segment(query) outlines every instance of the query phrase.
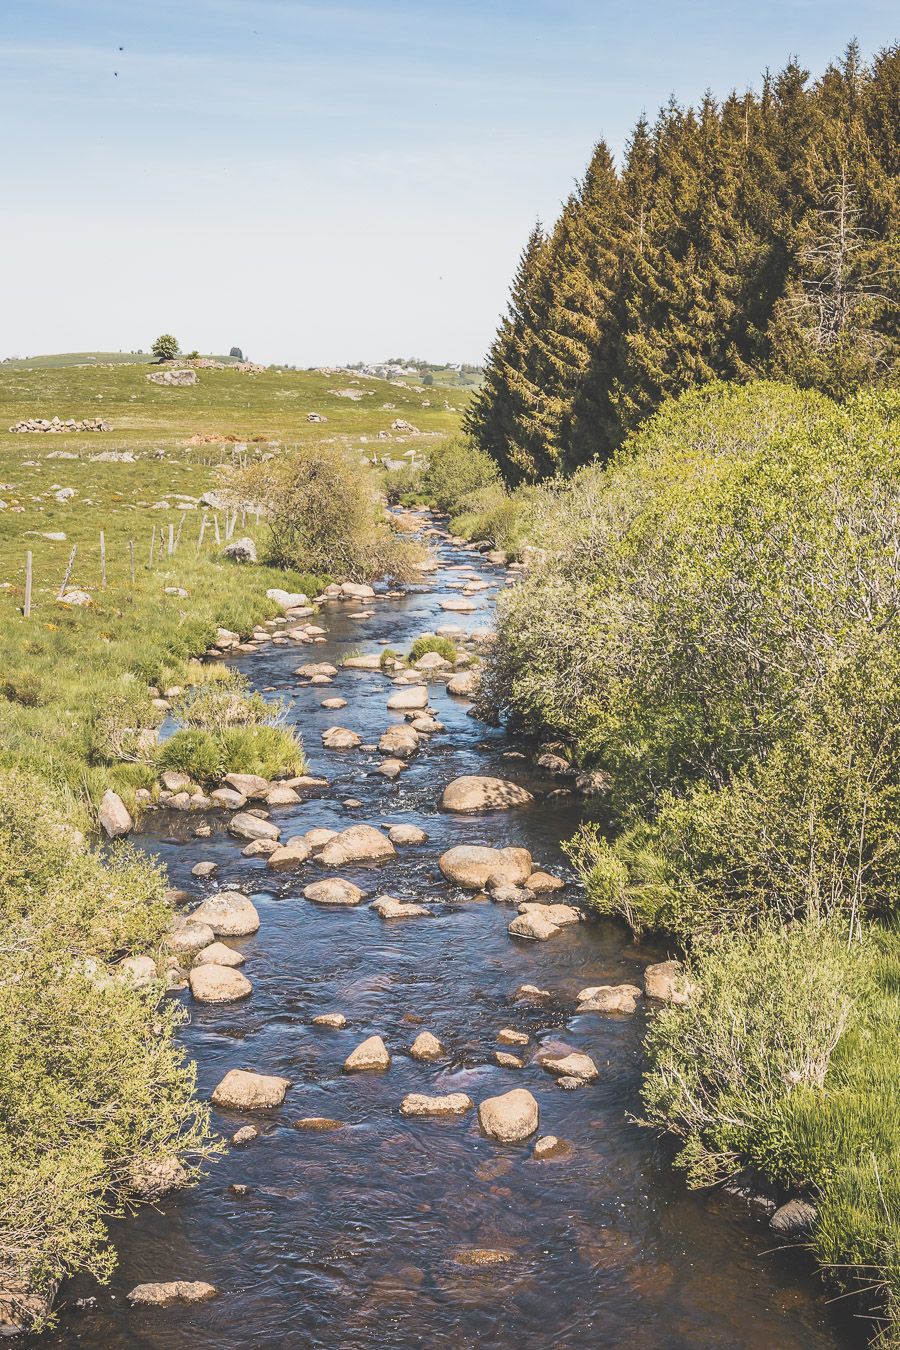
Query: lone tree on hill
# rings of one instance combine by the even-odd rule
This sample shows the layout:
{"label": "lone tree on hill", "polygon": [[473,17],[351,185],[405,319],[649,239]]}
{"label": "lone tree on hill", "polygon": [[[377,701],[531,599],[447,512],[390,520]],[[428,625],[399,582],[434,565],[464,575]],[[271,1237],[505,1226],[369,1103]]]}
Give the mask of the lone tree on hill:
{"label": "lone tree on hill", "polygon": [[240,361],[244,360],[242,349],[236,346],[234,346],[230,349],[229,356]]}
{"label": "lone tree on hill", "polygon": [[180,349],[179,341],[171,334],[162,334],[153,343],[151,349],[153,355],[161,362],[174,359],[178,356]]}

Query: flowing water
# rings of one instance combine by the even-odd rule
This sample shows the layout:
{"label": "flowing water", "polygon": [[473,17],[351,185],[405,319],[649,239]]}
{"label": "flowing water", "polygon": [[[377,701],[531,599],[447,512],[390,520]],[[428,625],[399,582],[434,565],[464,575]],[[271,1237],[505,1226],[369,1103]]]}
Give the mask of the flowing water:
{"label": "flowing water", "polygon": [[[436,861],[457,842],[528,846],[538,864],[570,879],[563,901],[578,895],[559,845],[591,808],[576,795],[549,796],[553,782],[529,780],[522,760],[504,758],[512,743],[468,716],[468,704],[433,682],[430,699],[447,730],[430,738],[394,784],[374,772],[378,754],[322,750],[321,731],[337,721],[372,741],[395,719],[385,706],[391,686],[381,674],[342,670],[330,688],[298,687],[296,665],[376,649],[385,638],[398,650],[442,623],[487,626],[504,571],[442,542],[440,573],[402,599],[377,599],[371,619],[350,618],[354,605],[332,603],[324,609],[325,645],[267,646],[239,661],[256,686],[291,695],[313,771],[331,780],[325,795],[273,813],[285,837],[318,826],[412,822],[427,830],[428,842],[379,867],[340,869],[367,891],[426,901],[435,917],[384,922],[366,907],[331,911],[302,899],[303,886],[323,875],[314,863],[274,878],[262,859],[245,859],[219,819],[212,839],[192,838],[195,817],[152,815],[140,842],[166,862],[173,884],[201,894],[234,886],[251,895],[262,917],[259,933],[239,942],[254,992],[247,1002],[215,1007],[192,1003],[184,1040],[197,1063],[199,1092],[207,1096],[233,1066],[284,1075],[294,1082],[281,1109],[261,1114],[215,1113],[223,1135],[255,1122],[261,1137],[213,1163],[201,1184],[113,1227],[120,1263],[107,1289],[79,1280],[63,1289],[61,1327],[39,1343],[143,1350],[264,1347],[412,1347],[582,1350],[626,1344],[633,1350],[821,1350],[863,1343],[861,1330],[839,1325],[802,1255],[780,1251],[762,1216],[723,1193],[690,1194],[671,1168],[668,1148],[628,1119],[638,1109],[644,1008],[631,1018],[573,1014],[575,995],[586,984],[640,982],[642,967],[666,953],[636,946],[620,925],[596,920],[565,929],[545,943],[510,939],[511,907],[463,896],[442,879]],[[402,1118],[397,1110],[405,1093],[465,1091],[476,1101],[520,1086],[532,1091],[541,1105],[541,1131],[569,1140],[573,1153],[562,1161],[534,1161],[531,1143],[505,1147],[480,1136],[475,1113],[442,1121]],[[454,817],[436,809],[443,784],[462,773],[497,773],[527,782],[539,796],[531,809]],[[205,1305],[133,1309],[124,1295],[138,1282],[178,1278],[210,1281],[220,1293]],[[601,1070],[598,1083],[563,1091],[532,1058],[540,1046],[560,1040],[591,1055]],[[472,563],[493,588],[473,597],[479,612],[459,618],[439,611],[438,600],[457,593],[460,563]],[[382,1034],[394,1058],[387,1073],[344,1075],[342,1061],[361,1040]],[[531,1036],[526,1067],[515,1071],[493,1063],[497,1032],[507,1026]],[[416,1062],[404,1052],[422,1028],[437,1034],[448,1053],[436,1066]],[[490,1267],[460,1264],[458,1255],[469,1248],[501,1249],[510,1259]],[[335,1117],[347,1127],[327,1134],[296,1131],[291,1122],[305,1116]],[[313,1027],[314,1015],[341,1010],[350,1024],[341,1031]],[[196,882],[189,869],[202,858],[220,864],[213,882]],[[552,992],[546,1003],[514,998],[523,982]],[[349,701],[339,713],[321,709],[321,699],[339,694]]]}

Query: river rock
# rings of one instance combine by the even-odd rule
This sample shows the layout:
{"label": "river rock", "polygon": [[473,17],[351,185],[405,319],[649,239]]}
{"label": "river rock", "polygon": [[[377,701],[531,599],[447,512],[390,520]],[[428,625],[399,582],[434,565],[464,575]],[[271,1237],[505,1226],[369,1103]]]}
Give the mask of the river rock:
{"label": "river rock", "polygon": [[386,759],[381,762],[376,771],[381,775],[392,781],[407,767],[402,759],[392,757]]}
{"label": "river rock", "polygon": [[423,1031],[416,1037],[411,1046],[409,1053],[415,1059],[423,1061],[430,1061],[440,1058],[444,1052],[444,1047],[438,1038],[428,1031]]}
{"label": "river rock", "polygon": [[414,670],[425,673],[436,672],[441,672],[452,669],[452,663],[444,658],[438,652],[430,651],[423,654],[414,664]]}
{"label": "river rock", "polygon": [[474,1104],[470,1097],[463,1093],[456,1093],[434,1096],[413,1093],[406,1096],[401,1103],[400,1109],[401,1115],[408,1117],[445,1116],[461,1115],[473,1109]]}
{"label": "river rock", "polygon": [[379,861],[396,856],[396,850],[388,837],[376,828],[368,825],[360,824],[348,828],[329,841],[316,856],[316,861],[323,867],[337,867],[355,862],[370,861]]}
{"label": "river rock", "polygon": [[300,1118],[292,1123],[292,1128],[299,1130],[313,1132],[329,1132],[345,1128],[344,1122],[333,1118],[317,1116],[313,1117]]}
{"label": "river rock", "polygon": [[540,1137],[535,1143],[532,1156],[537,1160],[554,1160],[570,1156],[573,1150],[568,1142],[552,1135]]}
{"label": "river rock", "polygon": [[225,967],[237,967],[243,965],[246,959],[243,954],[221,942],[215,941],[208,946],[203,948],[195,959],[194,966],[201,966],[210,964]]}
{"label": "river rock", "polygon": [[494,1057],[497,1064],[501,1067],[514,1069],[518,1069],[524,1067],[524,1060],[521,1058],[509,1052],[501,1051],[496,1051]]}
{"label": "river rock", "polygon": [[222,785],[235,791],[247,798],[262,800],[266,797],[270,789],[270,783],[260,775],[235,773],[229,773],[223,776]]}
{"label": "river rock", "polygon": [[368,1038],[359,1045],[347,1058],[343,1067],[346,1072],[367,1071],[385,1071],[390,1067],[391,1057],[381,1037],[376,1035]]}
{"label": "river rock", "polygon": [[481,1129],[488,1136],[501,1142],[520,1142],[537,1131],[539,1124],[539,1106],[533,1095],[525,1089],[515,1089],[504,1094],[486,1099],[478,1106],[478,1118]]}
{"label": "river rock", "polygon": [[539,913],[530,911],[519,915],[508,925],[508,932],[511,936],[541,941],[549,939],[561,932],[561,928]]}
{"label": "river rock", "polygon": [[526,881],[527,888],[536,894],[555,891],[564,888],[566,882],[544,871],[540,870],[533,873]]}
{"label": "river rock", "polygon": [[478,689],[479,677],[476,671],[461,671],[450,678],[447,684],[447,689],[450,694],[463,697],[472,697]]}
{"label": "river rock", "polygon": [[350,729],[338,726],[333,726],[326,729],[322,734],[322,741],[324,746],[329,749],[343,750],[357,748],[361,743],[361,737]]}
{"label": "river rock", "polygon": [[409,918],[423,916],[430,916],[432,912],[427,907],[411,902],[405,902],[391,896],[383,896],[374,901],[370,906],[382,919],[387,920],[401,918]]}
{"label": "river rock", "polygon": [[411,727],[405,724],[398,724],[389,728],[380,738],[378,742],[378,748],[381,753],[394,756],[404,757],[415,752],[419,746],[419,735]]}
{"label": "river rock", "polygon": [[297,668],[294,673],[299,676],[311,679],[316,676],[321,676],[332,677],[338,674],[338,668],[332,664],[327,662],[316,662],[314,663],[306,663]]}
{"label": "river rock", "polygon": [[223,891],[206,899],[190,917],[196,923],[208,924],[216,937],[241,937],[249,935],[257,931],[260,925],[259,915],[254,905],[245,895],[235,891]]}
{"label": "river rock", "polygon": [[444,730],[444,725],[438,720],[428,715],[420,715],[413,718],[408,725],[420,735],[429,735]]}
{"label": "river rock", "polygon": [[267,868],[279,872],[292,870],[300,866],[308,860],[311,855],[311,849],[305,840],[301,841],[295,840],[285,846],[278,848],[270,854],[267,860]]}
{"label": "river rock", "polygon": [[291,1081],[285,1077],[260,1074],[254,1071],[232,1069],[224,1077],[214,1091],[211,1099],[214,1105],[225,1108],[239,1110],[261,1110],[270,1109],[281,1105]]}
{"label": "river rock", "polygon": [[492,900],[499,904],[513,904],[520,907],[525,903],[534,901],[534,893],[525,887],[505,882],[493,882],[488,887]]}
{"label": "river rock", "polygon": [[233,1146],[240,1147],[244,1146],[256,1140],[259,1136],[259,1131],[255,1126],[247,1125],[237,1130],[232,1136],[230,1141]]}
{"label": "river rock", "polygon": [[688,1004],[692,995],[696,992],[696,986],[685,980],[683,964],[675,959],[647,966],[644,972],[644,991],[647,997],[671,1004],[684,1006]]}
{"label": "river rock", "polygon": [[173,953],[183,956],[188,956],[210,945],[214,940],[215,935],[211,926],[204,922],[197,922],[193,918],[179,917],[172,924],[165,938],[165,946]]}
{"label": "river rock", "polygon": [[218,1291],[214,1285],[201,1281],[174,1280],[165,1282],[149,1282],[136,1285],[127,1295],[127,1300],[133,1304],[155,1306],[168,1306],[180,1303],[186,1304],[203,1302],[215,1297]]}
{"label": "river rock", "polygon": [[518,999],[539,1000],[546,1000],[552,997],[551,991],[541,989],[533,984],[523,984],[516,989],[514,997]]}
{"label": "river rock", "polygon": [[275,784],[269,791],[265,799],[267,806],[272,807],[294,805],[301,802],[300,794],[290,787],[282,784]]}
{"label": "river rock", "polygon": [[615,986],[605,985],[585,988],[577,994],[577,1013],[596,1012],[614,1014],[633,1014],[636,1010],[636,1000],[642,995],[639,987],[627,983]]}
{"label": "river rock", "polygon": [[364,897],[364,892],[357,886],[350,882],[340,878],[333,877],[306,886],[303,893],[306,898],[314,903],[326,905],[358,905]]}
{"label": "river rock", "polygon": [[818,1215],[817,1209],[811,1203],[799,1198],[794,1198],[775,1210],[770,1219],[769,1225],[772,1230],[782,1236],[793,1239],[808,1238],[816,1223]]}
{"label": "river rock", "polygon": [[309,605],[308,597],[301,593],[291,593],[279,588],[272,588],[266,591],[267,598],[271,600],[283,610],[286,611],[294,609],[305,608]]}
{"label": "river rock", "polygon": [[459,813],[503,810],[530,805],[534,800],[531,793],[524,788],[511,782],[490,776],[464,775],[450,782],[444,790],[441,800],[442,809]]}
{"label": "river rock", "polygon": [[314,1016],[312,1020],[312,1025],[327,1027],[333,1029],[342,1029],[347,1026],[347,1020],[346,1015],[339,1013],[327,1013]]}
{"label": "river rock", "polygon": [[531,856],[527,849],[514,847],[501,849],[475,845],[457,845],[445,852],[439,859],[439,866],[444,876],[466,889],[483,889],[491,882],[498,883],[521,884],[532,872]]}
{"label": "river rock", "polygon": [[369,671],[379,671],[381,668],[381,653],[371,653],[352,656],[344,658],[342,662],[342,666],[347,669],[355,669]]}
{"label": "river rock", "polygon": [[258,856],[267,857],[279,849],[280,846],[278,841],[274,839],[256,839],[249,842],[241,851],[241,855],[245,857],[256,857]]}
{"label": "river rock", "polygon": [[217,788],[210,793],[210,798],[214,805],[227,809],[239,810],[246,804],[247,798],[242,794],[231,788]]}
{"label": "river rock", "polygon": [[337,710],[347,706],[347,700],[340,697],[331,697],[322,701],[320,706],[328,710]]}
{"label": "river rock", "polygon": [[532,913],[540,914],[544,918],[560,927],[581,923],[584,914],[577,907],[560,903],[544,903],[532,901],[524,901],[519,904],[519,914]]}
{"label": "river rock", "polygon": [[544,1069],[555,1076],[574,1078],[582,1082],[594,1081],[600,1074],[595,1063],[590,1056],[577,1052],[573,1052],[561,1057],[550,1055],[538,1055],[539,1061]]}
{"label": "river rock", "polygon": [[107,789],[102,798],[99,810],[99,823],[103,831],[109,839],[115,839],[128,834],[133,828],[133,819],[121,798],[111,789]]}
{"label": "river rock", "polygon": [[387,833],[392,843],[396,845],[420,845],[427,842],[428,836],[424,830],[412,824],[401,823],[389,827]]}
{"label": "river rock", "polygon": [[271,822],[260,818],[247,812],[240,812],[231,818],[227,827],[229,834],[239,839],[250,841],[261,839],[278,840],[281,830]]}
{"label": "river rock", "polygon": [[406,688],[402,688],[389,697],[387,704],[388,709],[396,711],[415,710],[421,710],[426,708],[428,703],[428,691],[425,685],[413,685]]}
{"label": "river rock", "polygon": [[193,876],[200,878],[206,878],[215,874],[218,869],[218,864],[212,861],[201,861],[193,866],[191,870]]}
{"label": "river rock", "polygon": [[529,1037],[526,1033],[510,1028],[502,1028],[497,1034],[496,1039],[499,1044],[509,1045],[526,1046],[529,1042]]}
{"label": "river rock", "polygon": [[375,598],[375,591],[370,585],[363,583],[357,583],[345,581],[340,584],[339,590],[341,598],[359,600],[366,600]]}
{"label": "river rock", "polygon": [[198,1002],[209,1003],[229,1003],[248,997],[252,992],[251,982],[238,971],[229,966],[210,964],[195,965],[190,973],[189,982],[192,995]]}
{"label": "river rock", "polygon": [[306,832],[304,838],[311,850],[315,851],[320,849],[326,845],[330,840],[337,837],[338,831],[324,827],[315,827]]}

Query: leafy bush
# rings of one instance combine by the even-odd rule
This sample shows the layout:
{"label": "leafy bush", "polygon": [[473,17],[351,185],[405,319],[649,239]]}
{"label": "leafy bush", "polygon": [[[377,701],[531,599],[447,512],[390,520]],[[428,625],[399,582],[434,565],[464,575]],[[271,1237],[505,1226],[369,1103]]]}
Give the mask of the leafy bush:
{"label": "leafy bush", "polygon": [[270,778],[284,774],[300,774],[308,769],[301,741],[292,730],[283,727],[260,725],[227,727],[217,732],[190,727],[178,731],[162,745],[158,758],[159,769],[170,769],[187,774],[196,782],[209,784],[217,781],[230,772],[251,773]]}
{"label": "leafy bush", "polygon": [[415,639],[411,646],[408,659],[412,665],[424,655],[431,652],[436,653],[449,662],[455,661],[457,653],[456,645],[449,638],[438,636],[422,636]]}
{"label": "leafy bush", "polygon": [[251,691],[249,681],[237,671],[228,667],[213,667],[223,672],[221,678],[190,687],[174,702],[172,710],[174,716],[187,726],[212,731],[227,727],[257,725],[279,721],[284,715],[284,706],[281,702],[269,703],[259,691]]}
{"label": "leafy bush", "polygon": [[296,448],[289,453],[251,465],[237,480],[234,490],[265,508],[270,532],[267,559],[279,567],[301,567],[356,580],[369,580],[386,574],[405,581],[416,575],[413,566],[419,555],[416,546],[396,536],[385,519],[371,470],[338,447],[321,444]]}
{"label": "leafy bush", "polygon": [[499,473],[493,459],[466,437],[454,436],[438,444],[430,450],[421,482],[422,491],[438,511],[451,514],[461,511],[473,495],[480,490],[500,484]]}

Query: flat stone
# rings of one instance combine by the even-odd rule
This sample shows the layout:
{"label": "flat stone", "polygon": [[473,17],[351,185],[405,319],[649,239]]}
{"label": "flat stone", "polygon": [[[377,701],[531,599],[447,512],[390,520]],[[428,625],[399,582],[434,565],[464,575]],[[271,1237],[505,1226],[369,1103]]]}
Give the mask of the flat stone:
{"label": "flat stone", "polygon": [[438,1038],[428,1031],[421,1031],[411,1045],[409,1053],[415,1059],[423,1061],[432,1061],[441,1057],[444,1053],[444,1047]]}
{"label": "flat stone", "polygon": [[312,849],[305,841],[301,842],[295,841],[285,846],[280,847],[269,854],[267,861],[267,868],[278,872],[294,870],[310,859]]}
{"label": "flat stone", "polygon": [[641,997],[641,991],[637,986],[629,984],[591,986],[580,991],[577,996],[577,1013],[596,1012],[611,1014],[633,1014],[636,1010],[636,1000]]}
{"label": "flat stone", "polygon": [[478,1107],[479,1124],[486,1135],[501,1142],[520,1142],[535,1133],[539,1125],[539,1106],[532,1094],[524,1089],[515,1089],[507,1093],[486,1099]]}
{"label": "flat stone", "polygon": [[355,862],[368,861],[379,861],[396,856],[396,850],[388,837],[376,828],[364,824],[349,827],[330,840],[316,856],[316,861],[323,867],[337,867]]}
{"label": "flat stone", "polygon": [[237,838],[249,841],[264,839],[278,840],[281,832],[273,823],[248,812],[240,812],[231,818],[227,827],[229,834]]}
{"label": "flat stone", "polygon": [[217,806],[227,809],[239,810],[247,803],[247,797],[231,788],[217,788],[210,793],[210,799]]}
{"label": "flat stone", "polygon": [[376,1035],[368,1038],[359,1045],[347,1058],[343,1067],[346,1072],[369,1071],[384,1071],[390,1068],[391,1057],[381,1037]]}
{"label": "flat stone", "polygon": [[502,1051],[495,1051],[495,1061],[501,1067],[516,1069],[522,1068],[525,1064],[523,1059],[511,1053]]}
{"label": "flat stone", "polygon": [[[339,831],[324,827],[314,827],[305,834],[304,838],[311,850],[315,851],[320,849],[326,845],[329,841],[337,837]],[[289,840],[287,844],[291,844],[294,840]]]}
{"label": "flat stone", "polygon": [[583,917],[581,911],[576,907],[559,903],[550,904],[526,901],[519,904],[520,914],[538,915],[558,927],[562,927],[581,922]]}
{"label": "flat stone", "polygon": [[514,1253],[509,1249],[465,1248],[457,1251],[451,1256],[451,1260],[458,1265],[473,1267],[491,1266],[510,1262],[514,1257]]}
{"label": "flat stone", "polygon": [[394,845],[419,845],[427,842],[428,836],[424,830],[414,825],[401,823],[389,827],[387,831],[388,837]]}
{"label": "flat stone", "polygon": [[461,1115],[473,1109],[474,1104],[471,1098],[463,1093],[456,1093],[434,1096],[413,1093],[406,1096],[401,1103],[400,1109],[401,1115],[408,1117],[441,1116],[450,1116]]}
{"label": "flat stone", "polygon": [[312,1024],[318,1026],[322,1026],[334,1029],[342,1029],[347,1026],[347,1020],[346,1015],[339,1013],[327,1013],[314,1016],[312,1020]]}
{"label": "flat stone", "polygon": [[400,689],[388,698],[387,704],[388,710],[418,710],[425,709],[428,704],[428,691],[425,685],[413,685],[408,687]]}
{"label": "flat stone", "polygon": [[241,851],[241,855],[245,857],[254,857],[258,856],[267,857],[278,850],[280,846],[277,840],[273,839],[256,839],[249,842]]}
{"label": "flat stone", "polygon": [[215,941],[199,952],[194,963],[195,967],[207,965],[214,965],[224,967],[237,967],[244,964],[246,958],[241,953],[221,942]]}
{"label": "flat stone", "polygon": [[508,932],[511,936],[533,940],[544,941],[556,935],[562,931],[559,926],[536,913],[525,913],[517,916],[508,926]]}
{"label": "flat stone", "polygon": [[515,1030],[511,1028],[502,1028],[497,1034],[496,1041],[501,1044],[509,1045],[526,1046],[529,1042],[529,1037],[526,1033]]}
{"label": "flat stone", "polygon": [[179,1303],[186,1304],[203,1302],[215,1297],[218,1291],[214,1285],[201,1281],[174,1280],[165,1282],[149,1282],[136,1285],[127,1295],[127,1300],[133,1304],[155,1306],[167,1306]]}
{"label": "flat stone", "polygon": [[224,786],[232,789],[246,798],[261,800],[265,799],[270,789],[269,781],[259,775],[235,773],[229,773],[224,776],[222,781]]}
{"label": "flat stone", "polygon": [[247,897],[236,891],[223,891],[206,899],[190,917],[194,922],[208,924],[216,937],[238,937],[247,936],[257,931],[260,925],[258,912],[253,904]]}
{"label": "flat stone", "polygon": [[268,793],[265,799],[267,806],[275,807],[299,804],[302,799],[299,794],[293,788],[283,785],[274,785]]}
{"label": "flat stone", "polygon": [[539,1055],[539,1061],[544,1069],[555,1076],[576,1078],[581,1081],[593,1081],[600,1075],[595,1063],[589,1055],[574,1052],[561,1057]]}
{"label": "flat stone", "polygon": [[295,1120],[292,1125],[294,1129],[312,1132],[327,1132],[339,1130],[345,1128],[344,1122],[336,1119],[325,1117],[308,1117]]}
{"label": "flat stone", "polygon": [[333,726],[325,730],[322,734],[322,741],[324,746],[329,749],[343,750],[357,748],[361,743],[361,737],[350,729],[337,726]]}
{"label": "flat stone", "polygon": [[253,992],[251,982],[241,973],[230,966],[221,966],[211,963],[194,965],[189,976],[189,982],[192,995],[198,1002],[209,1003],[231,1003],[247,997]]}
{"label": "flat stone", "polygon": [[432,912],[427,907],[411,902],[405,902],[390,896],[383,896],[374,901],[370,906],[381,918],[387,920],[392,919],[430,916]]}
{"label": "flat stone", "polygon": [[303,893],[306,899],[318,904],[350,906],[359,904],[364,899],[364,893],[359,887],[348,881],[337,877],[325,879],[309,885],[305,888]]}
{"label": "flat stone", "polygon": [[330,697],[323,700],[320,706],[328,710],[339,710],[347,705],[347,700],[340,697]]}
{"label": "flat stone", "polygon": [[564,881],[544,871],[540,870],[531,874],[525,883],[528,889],[536,894],[554,891],[565,887]]}
{"label": "flat stone", "polygon": [[519,785],[496,777],[471,775],[464,775],[450,782],[444,790],[441,800],[442,809],[458,813],[506,810],[532,804],[534,799],[531,793]]}
{"label": "flat stone", "polygon": [[289,1079],[279,1076],[265,1075],[252,1071],[232,1069],[223,1078],[212,1094],[212,1103],[220,1107],[238,1110],[264,1110],[280,1106],[291,1083]]}

